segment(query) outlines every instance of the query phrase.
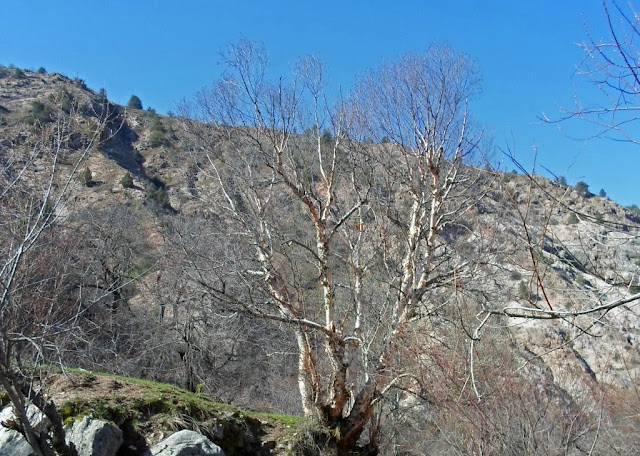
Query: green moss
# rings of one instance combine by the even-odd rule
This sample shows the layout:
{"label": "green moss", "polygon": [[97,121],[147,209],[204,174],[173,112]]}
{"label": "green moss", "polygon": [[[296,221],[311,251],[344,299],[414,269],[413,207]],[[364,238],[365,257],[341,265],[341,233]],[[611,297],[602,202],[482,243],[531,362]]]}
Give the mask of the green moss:
{"label": "green moss", "polygon": [[67,419],[72,418],[76,415],[74,413],[74,409],[70,404],[66,404],[61,407],[60,407],[58,411],[60,415],[61,418],[66,421]]}
{"label": "green moss", "polygon": [[2,391],[1,393],[0,391],[0,407],[2,407],[2,408],[9,404],[10,400],[8,393],[6,391]]}
{"label": "green moss", "polygon": [[58,410],[59,414],[63,421],[63,426],[71,426],[74,422],[82,420],[85,416],[89,415],[89,411],[85,410],[80,413],[76,412],[83,409],[72,402],[68,402],[62,405]]}

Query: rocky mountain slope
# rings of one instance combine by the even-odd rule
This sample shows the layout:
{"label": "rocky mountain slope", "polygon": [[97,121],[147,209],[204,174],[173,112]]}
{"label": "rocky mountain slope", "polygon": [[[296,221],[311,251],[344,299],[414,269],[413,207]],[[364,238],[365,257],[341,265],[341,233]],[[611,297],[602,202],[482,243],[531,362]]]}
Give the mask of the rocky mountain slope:
{"label": "rocky mountain slope", "polygon": [[[180,119],[110,104],[104,93],[93,92],[81,82],[59,75],[0,68],[0,159],[8,182],[43,138],[54,134],[63,116],[74,116],[80,129],[67,136],[58,151],[63,175],[69,175],[80,158],[65,204],[58,209],[65,227],[74,231],[71,251],[97,289],[114,292],[99,301],[109,312],[92,308],[82,329],[106,350],[95,350],[96,342],[68,341],[61,356],[67,364],[169,381],[225,401],[276,412],[299,413],[291,344],[278,345],[287,335],[286,327],[226,313],[221,321],[193,309],[206,298],[196,295],[179,272],[188,270],[174,255],[187,244],[167,242],[176,231],[184,241],[206,231],[217,215],[204,201],[212,191],[211,176],[202,171],[197,156],[190,155]],[[633,296],[640,291],[640,216],[634,210],[566,185],[534,176],[482,171],[482,196],[443,237],[469,252],[487,254],[478,267],[491,272],[472,287],[488,295],[495,310],[510,307],[575,312],[550,323],[544,319],[508,318],[490,321],[475,338],[488,340],[486,348],[478,348],[476,361],[487,373],[487,381],[476,386],[488,396],[503,360],[518,379],[528,379],[565,412],[579,407],[581,414],[606,420],[620,433],[612,437],[621,453],[632,454],[639,447],[634,434],[640,424],[635,406],[640,403],[636,388],[640,369],[640,314],[635,301],[605,311],[581,316],[579,311]],[[400,394],[389,412],[403,410],[431,424],[416,430],[425,435],[433,435],[432,450],[447,438],[431,405],[440,403],[431,397],[417,402]],[[74,416],[93,400],[89,395],[103,395],[101,388],[127,389],[128,385],[118,380],[94,379]],[[44,157],[37,156],[19,177],[37,188],[39,179],[47,177]],[[101,136],[85,158],[77,154],[91,140],[92,127],[104,120]],[[191,412],[186,409],[173,416],[175,428],[192,426]],[[59,378],[51,384],[51,395],[62,404],[65,380]],[[474,321],[473,317],[454,307],[448,321]],[[458,341],[463,354],[458,369],[468,369],[468,342]],[[150,416],[146,422],[151,434],[161,432]],[[241,426],[252,426],[256,423],[247,418]],[[255,360],[255,367],[246,367],[247,359]],[[205,251],[206,246],[198,244],[193,250]],[[134,392],[123,399],[136,401]],[[460,283],[456,289],[472,286]],[[223,138],[217,144],[224,150]]]}

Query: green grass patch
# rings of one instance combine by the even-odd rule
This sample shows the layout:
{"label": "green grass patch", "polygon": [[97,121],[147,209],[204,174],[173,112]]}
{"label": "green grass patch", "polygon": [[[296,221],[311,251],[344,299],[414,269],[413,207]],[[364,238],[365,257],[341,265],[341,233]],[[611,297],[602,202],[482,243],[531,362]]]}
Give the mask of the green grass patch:
{"label": "green grass patch", "polygon": [[141,387],[140,394],[134,397],[128,397],[120,395],[116,388],[111,396],[88,401],[78,400],[72,400],[67,402],[62,406],[63,418],[91,413],[98,417],[102,417],[117,422],[122,419],[129,420],[144,418],[157,414],[178,415],[185,415],[198,421],[207,421],[222,413],[241,419],[245,417],[267,422],[277,421],[279,424],[290,427],[296,427],[305,423],[307,419],[300,416],[242,410],[230,404],[217,402],[208,397],[201,394],[190,392],[170,384],[155,382],[150,380],[128,377],[107,373],[88,372],[78,369],[69,368],[64,370],[71,374],[83,376],[90,378],[97,376],[113,379],[115,383],[120,382]]}
{"label": "green grass patch", "polygon": [[309,419],[301,416],[291,415],[285,415],[273,413],[256,412],[250,411],[245,412],[247,416],[261,420],[270,421],[277,421],[286,426],[291,427],[297,427],[305,424]]}
{"label": "green grass patch", "polygon": [[8,393],[5,391],[0,391],[0,408],[4,408],[5,406],[9,404],[10,401]]}

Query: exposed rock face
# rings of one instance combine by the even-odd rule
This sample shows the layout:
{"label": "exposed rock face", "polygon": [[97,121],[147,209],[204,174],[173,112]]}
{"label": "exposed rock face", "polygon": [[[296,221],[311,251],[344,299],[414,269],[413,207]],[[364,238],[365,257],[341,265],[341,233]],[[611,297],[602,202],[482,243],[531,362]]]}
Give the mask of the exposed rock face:
{"label": "exposed rock face", "polygon": [[[71,426],[67,427],[67,443],[74,445],[79,456],[115,456],[123,442],[123,432],[117,427],[107,422],[84,416],[83,420],[78,420]],[[225,456],[224,451],[201,434],[188,430],[181,430],[155,445],[145,455],[150,456]],[[17,431],[4,426],[0,426],[0,456],[30,456],[33,450],[24,437]],[[28,413],[32,424],[37,431],[47,424],[46,419],[36,408],[30,406]],[[15,418],[12,407],[8,406],[0,411],[0,423],[10,424]]]}
{"label": "exposed rock face", "polygon": [[[67,443],[74,443],[79,456],[115,456],[123,441],[122,430],[106,422],[85,417],[83,419],[74,423],[73,427],[67,430]],[[0,456],[29,456],[34,452],[26,439],[17,431],[4,426],[0,426]],[[34,407],[30,406],[27,411],[31,423],[36,431],[40,431],[46,426],[48,422],[41,412]],[[0,413],[0,423],[11,423],[15,418],[12,407],[7,405]]]}
{"label": "exposed rock face", "polygon": [[[4,426],[4,423],[9,424],[11,421],[16,419],[13,410],[12,406],[6,406],[0,413],[0,456],[28,456],[32,454],[32,448],[24,437],[17,431]],[[42,429],[42,427],[46,426],[47,422],[42,413],[35,408],[31,406],[27,408],[27,413],[31,423],[35,430],[38,431]]]}
{"label": "exposed rock face", "polygon": [[82,420],[75,422],[67,434],[67,442],[74,444],[79,456],[114,456],[121,445],[123,441],[122,431],[115,426],[103,421],[90,418],[85,416]]}
{"label": "exposed rock face", "polygon": [[3,428],[0,432],[0,456],[29,456],[32,452],[31,446],[28,443],[25,438],[16,431],[10,430]]}
{"label": "exposed rock face", "polygon": [[196,432],[188,430],[183,430],[171,435],[171,436],[155,445],[151,449],[151,456],[226,456],[221,448],[214,444],[204,436]]}

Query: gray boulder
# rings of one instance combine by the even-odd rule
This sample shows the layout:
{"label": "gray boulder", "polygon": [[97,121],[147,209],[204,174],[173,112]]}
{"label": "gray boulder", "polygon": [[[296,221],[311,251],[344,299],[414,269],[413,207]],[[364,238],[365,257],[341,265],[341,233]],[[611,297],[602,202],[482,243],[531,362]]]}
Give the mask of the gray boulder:
{"label": "gray boulder", "polygon": [[117,427],[109,423],[103,421],[90,418],[85,416],[82,420],[75,421],[72,428],[67,430],[67,434],[66,439],[68,444],[71,443],[75,446],[79,456],[115,456],[123,441],[122,431]]}
{"label": "gray boulder", "polygon": [[[32,454],[33,450],[25,438],[18,431],[5,427],[0,424],[0,456],[28,456]],[[41,412],[31,405],[27,409],[27,415],[31,424],[37,432],[47,425],[48,421]],[[12,406],[9,405],[0,411],[0,423],[7,423],[16,419],[13,410]]]}
{"label": "gray boulder", "polygon": [[183,430],[173,434],[152,447],[151,452],[151,456],[225,456],[223,450],[208,439],[202,435],[196,432],[188,430]]}
{"label": "gray boulder", "polygon": [[32,453],[32,449],[25,438],[21,434],[14,430],[3,427],[0,427],[0,456],[28,456]]}

